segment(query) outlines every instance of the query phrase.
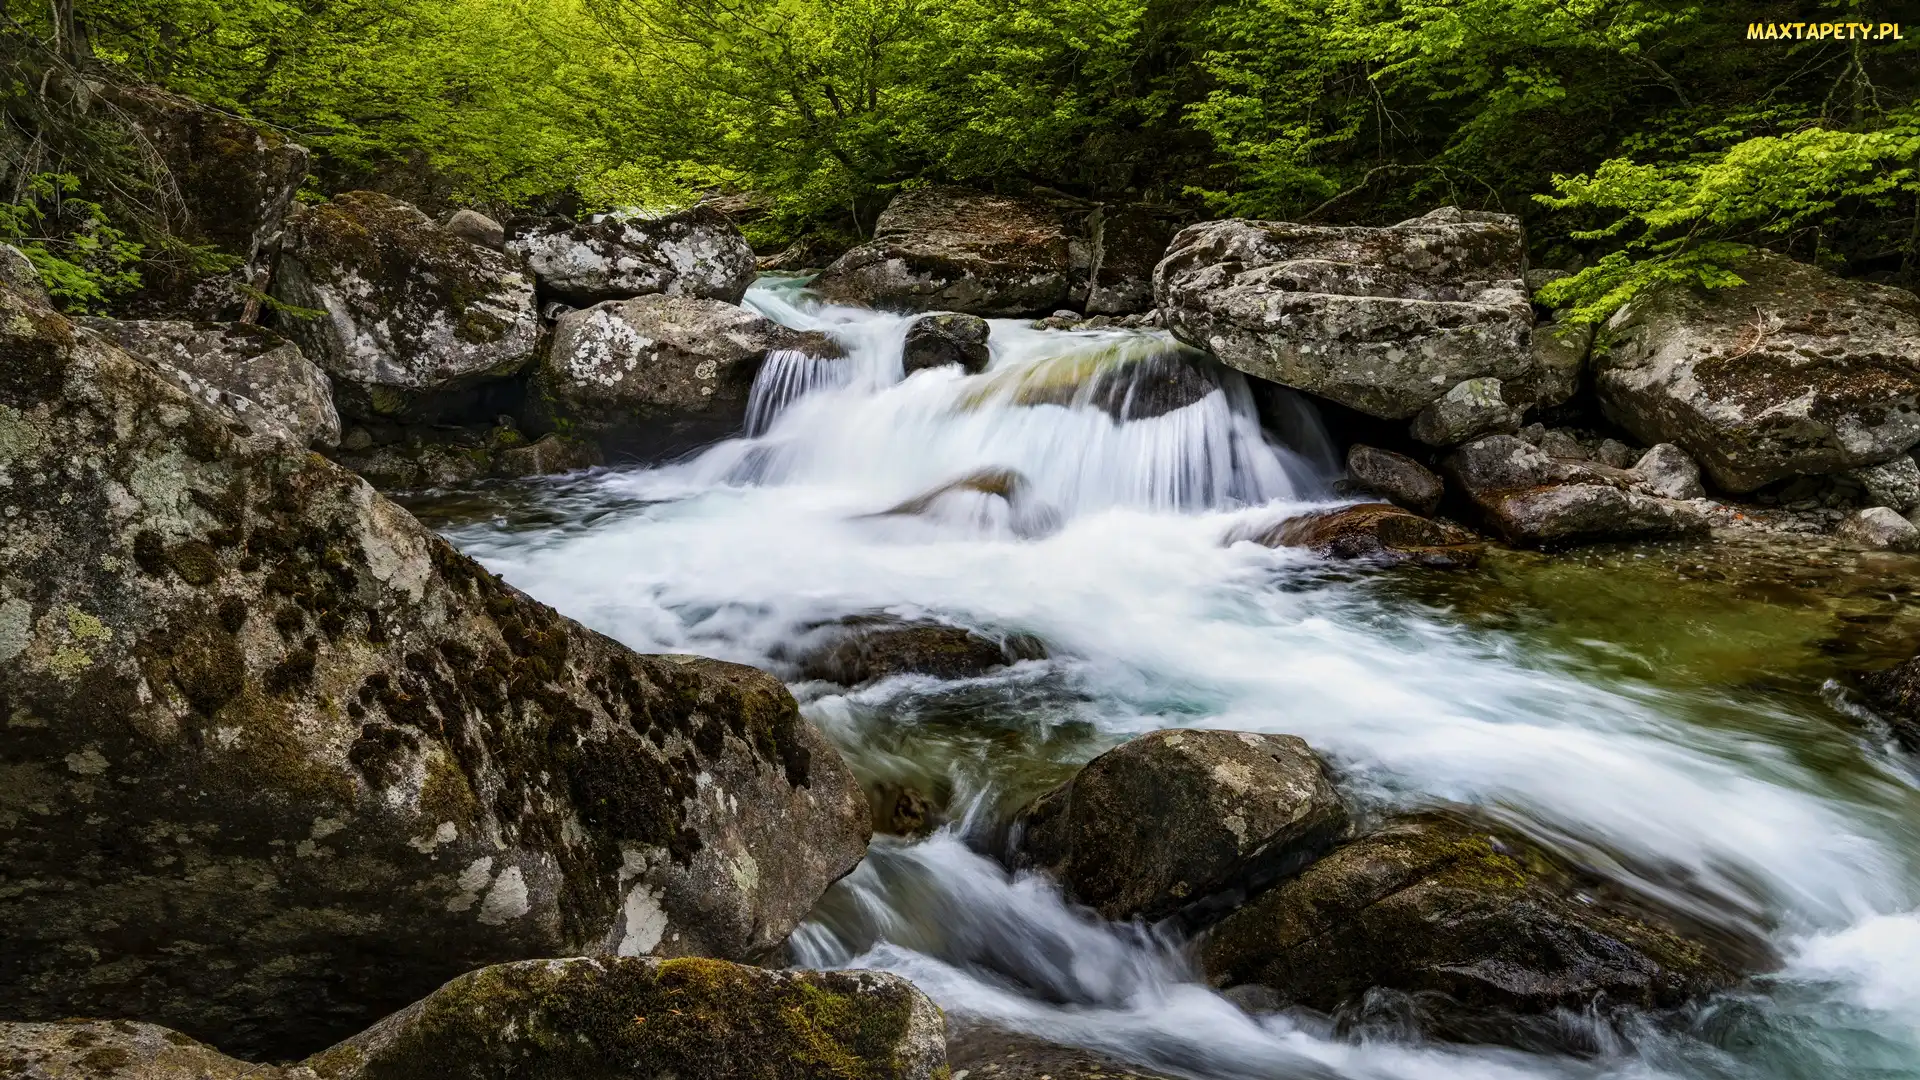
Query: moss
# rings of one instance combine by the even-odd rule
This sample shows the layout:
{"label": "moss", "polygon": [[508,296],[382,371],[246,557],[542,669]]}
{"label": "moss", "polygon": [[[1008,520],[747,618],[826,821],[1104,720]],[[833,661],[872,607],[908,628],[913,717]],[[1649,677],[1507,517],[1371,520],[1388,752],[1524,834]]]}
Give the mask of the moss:
{"label": "moss", "polygon": [[134,1063],[135,1055],[124,1047],[101,1047],[90,1051],[80,1058],[80,1064],[86,1069],[99,1074],[111,1074]]}
{"label": "moss", "polygon": [[166,631],[148,642],[148,648],[162,658],[172,681],[194,708],[207,715],[214,714],[242,690],[246,669],[245,657],[233,635],[219,620],[202,615],[188,615],[175,620]]}
{"label": "moss", "polygon": [[233,595],[222,598],[217,609],[217,618],[222,627],[231,634],[238,634],[243,627],[248,615],[248,603],[244,597]]}
{"label": "moss", "polygon": [[135,562],[142,570],[151,575],[158,576],[165,574],[168,567],[165,542],[158,534],[150,530],[141,530],[134,536],[132,552]]}

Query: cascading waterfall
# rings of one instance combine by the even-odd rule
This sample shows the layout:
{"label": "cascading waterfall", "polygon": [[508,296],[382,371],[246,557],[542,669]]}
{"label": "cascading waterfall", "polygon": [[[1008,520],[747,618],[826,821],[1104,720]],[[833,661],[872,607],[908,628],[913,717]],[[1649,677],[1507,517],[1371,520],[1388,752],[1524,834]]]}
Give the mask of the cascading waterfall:
{"label": "cascading waterfall", "polygon": [[[1920,891],[1906,852],[1920,850],[1920,799],[1910,776],[1834,734],[1821,754],[1851,762],[1839,775],[1782,741],[1820,723],[1764,701],[1600,676],[1510,633],[1479,629],[1326,568],[1304,553],[1221,542],[1232,528],[1330,498],[1330,451],[1303,403],[1265,412],[1287,430],[1263,433],[1248,385],[1153,332],[1056,332],[996,321],[987,371],[927,370],[902,378],[906,317],[810,304],[794,280],[767,280],[747,303],[787,325],[835,334],[845,359],[777,358],[762,371],[748,434],[673,465],[577,480],[548,496],[556,522],[525,530],[490,522],[452,530],[456,542],[538,597],[643,651],[693,651],[782,670],[785,643],[816,622],[878,610],[1042,637],[1054,658],[955,683],[908,676],[857,689],[796,684],[804,709],[863,773],[945,788],[975,813],[918,843],[883,839],[793,940],[798,963],[889,967],[917,980],[960,1022],[983,1021],[1194,1077],[1797,1077],[1911,1075],[1920,1056]],[[1198,983],[1178,942],[1072,910],[1043,878],[1009,875],[978,852],[993,806],[1043,790],[1092,754],[1142,730],[1185,725],[1300,734],[1335,762],[1344,792],[1363,813],[1444,803],[1475,804],[1703,920],[1768,935],[1786,964],[1678,1025],[1569,1018],[1601,1052],[1589,1057],[1439,1045],[1383,1028],[1361,1037],[1309,1015],[1250,1015]]]}

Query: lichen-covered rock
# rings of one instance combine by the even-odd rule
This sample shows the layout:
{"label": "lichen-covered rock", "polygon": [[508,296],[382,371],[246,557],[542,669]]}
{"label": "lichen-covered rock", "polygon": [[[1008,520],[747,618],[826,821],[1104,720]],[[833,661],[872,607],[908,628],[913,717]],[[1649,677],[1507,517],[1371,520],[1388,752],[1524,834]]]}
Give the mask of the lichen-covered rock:
{"label": "lichen-covered rock", "polygon": [[0,730],[0,867],[0,997],[11,1017],[140,1016],[246,1054],[316,1048],[419,996],[453,974],[502,959],[590,952],[766,957],[864,850],[869,812],[850,773],[771,675],[713,660],[637,655],[511,589],[324,457],[249,433],[230,412],[194,398],[155,370],[26,297],[0,292],[0,460],[14,512],[0,523],[0,694],[11,718]]}
{"label": "lichen-covered rock", "polygon": [[75,321],[157,368],[198,398],[231,409],[252,431],[288,440],[298,446],[334,447],[342,432],[328,377],[289,340],[258,326],[236,323],[201,323],[83,318]]}
{"label": "lichen-covered rock", "polygon": [[1153,419],[1193,404],[1223,389],[1230,374],[1208,356],[1161,333],[1094,339],[1085,346],[1032,365],[1017,366],[989,373],[962,398],[962,407],[971,408],[990,403],[1020,406],[1056,405],[1066,407],[1098,408],[1118,422]]}
{"label": "lichen-covered rock", "polygon": [[286,318],[284,328],[310,358],[334,378],[338,408],[351,418],[454,419],[471,404],[462,394],[485,382],[517,373],[533,360],[540,329],[532,279],[516,259],[474,244],[440,226],[409,204],[374,192],[350,192],[325,203],[302,208],[290,218],[274,294],[289,305],[326,312],[323,318]]}
{"label": "lichen-covered rock", "polygon": [[977,316],[952,313],[933,313],[916,318],[907,329],[902,354],[904,374],[910,375],[919,370],[955,365],[970,373],[984,371],[990,361],[990,351],[987,343],[990,330],[988,323]]}
{"label": "lichen-covered rock", "polygon": [[51,302],[37,270],[27,256],[17,248],[10,245],[0,245],[0,288],[24,298],[30,298],[32,302],[42,307],[51,306]]}
{"label": "lichen-covered rock", "polygon": [[189,1037],[160,1026],[123,1020],[65,1020],[46,1023],[19,1023],[0,1021],[0,1075],[10,1080],[306,1080],[319,1080],[310,1070],[259,1065],[230,1057]]}
{"label": "lichen-covered rock", "polygon": [[643,433],[661,451],[683,450],[738,432],[744,424],[754,379],[770,353],[789,350],[815,357],[841,357],[843,349],[823,333],[794,331],[741,307],[718,300],[657,294],[606,303],[562,315],[534,380],[534,399],[547,422],[585,433]]}
{"label": "lichen-covered rock", "polygon": [[965,628],[938,623],[910,621],[884,615],[854,616],[815,628],[797,644],[797,666],[801,677],[853,686],[895,675],[920,674],[945,679],[971,678],[1022,660],[1046,659],[1045,645],[1031,636],[1016,634],[996,639]]}
{"label": "lichen-covered rock", "polygon": [[728,217],[710,205],[703,204],[655,217],[617,214],[578,224],[558,218],[515,223],[507,239],[507,249],[527,259],[543,293],[576,307],[589,307],[601,302],[657,294],[739,303],[757,273],[755,256],[748,242]]}
{"label": "lichen-covered rock", "polygon": [[1431,1002],[1431,1013],[1450,1007],[1532,1013],[1585,1008],[1602,999],[1608,1006],[1675,1007],[1735,982],[1734,957],[1720,958],[1704,944],[1678,936],[1645,907],[1606,900],[1606,892],[1526,841],[1470,821],[1437,814],[1397,819],[1385,828],[1341,847],[1215,925],[1199,956],[1205,974],[1218,987],[1255,982],[1277,991],[1283,1002],[1328,1011],[1359,1000],[1370,988],[1443,995],[1447,1006]]}
{"label": "lichen-covered rock", "polygon": [[1637,460],[1631,471],[1649,492],[1669,499],[1688,500],[1706,496],[1698,465],[1681,448],[1669,443],[1663,443],[1651,448]]}
{"label": "lichen-covered rock", "polygon": [[1858,511],[1842,520],[1833,533],[1834,539],[1842,544],[1868,550],[1920,551],[1920,528],[1892,509],[1884,506],[1877,506]]}
{"label": "lichen-covered rock", "polygon": [[1883,505],[1901,513],[1908,513],[1920,507],[1920,462],[1910,455],[1901,455],[1887,462],[1855,470],[1850,474],[1865,490],[1869,498],[1877,505]]}
{"label": "lichen-covered rock", "polygon": [[1780,256],[1758,252],[1736,268],[1746,285],[1703,293],[1678,285],[1661,285],[1625,306],[1607,325],[1611,346],[1596,367],[1595,385],[1605,414],[1646,443],[1674,442],[1690,453],[1722,489],[1739,494],[1791,476],[1830,473],[1888,461],[1920,443],[1920,298],[1905,290],[1840,278]]}
{"label": "lichen-covered rock", "polygon": [[1560,405],[1573,398],[1580,388],[1594,336],[1593,324],[1570,325],[1557,322],[1536,326],[1532,335],[1532,370],[1524,375],[1507,381],[1505,390],[1512,400],[1537,407]]}
{"label": "lichen-covered rock", "polygon": [[1255,892],[1305,866],[1344,834],[1349,820],[1320,758],[1298,737],[1228,731],[1175,729],[1142,735],[1094,759],[1069,781],[1031,802],[1016,818],[1018,864],[1046,869],[1075,901],[1091,906],[1108,919],[1157,919],[1180,913],[1196,918],[1233,907]]}
{"label": "lichen-covered rock", "polygon": [[1496,433],[1511,434],[1519,430],[1521,412],[1504,401],[1502,382],[1491,377],[1462,381],[1415,416],[1410,433],[1421,442],[1433,447],[1451,447],[1485,434]]}
{"label": "lichen-covered rock", "polygon": [[120,307],[130,314],[173,319],[228,321],[239,319],[252,300],[246,289],[262,288],[296,193],[307,175],[308,151],[277,132],[150,86],[109,86],[105,97],[127,118],[167,172],[167,181],[156,195],[156,204],[181,242],[210,247],[238,261],[238,267],[209,273],[185,266],[169,270],[165,260],[143,266],[143,287]]}
{"label": "lichen-covered rock", "polygon": [[812,287],[829,301],[908,311],[953,311],[984,316],[1019,316],[1048,312],[1067,304],[1078,276],[1074,273],[1071,226],[1055,208],[1035,200],[983,193],[955,187],[925,186],[898,194],[876,221],[873,239],[841,256],[816,279]]}
{"label": "lichen-covered rock", "polygon": [[1381,418],[1409,419],[1460,382],[1477,378],[1520,379],[1531,373],[1533,315],[1521,277],[1526,251],[1518,220],[1490,214],[1467,220],[1430,216],[1387,228],[1328,227],[1233,219],[1194,225],[1179,233],[1155,272],[1155,297],[1167,328],[1247,374],[1318,395]]}
{"label": "lichen-covered rock", "polygon": [[1438,569],[1468,569],[1477,565],[1483,550],[1479,537],[1467,530],[1445,522],[1435,521],[1387,503],[1367,503],[1293,515],[1276,523],[1240,528],[1228,535],[1228,543],[1250,541],[1270,547],[1294,547],[1308,549],[1325,558],[1372,561],[1388,565],[1410,564]]}
{"label": "lichen-covered rock", "polygon": [[947,1074],[944,1017],[931,1000],[899,976],[867,971],[777,971],[706,959],[573,958],[498,965],[463,975],[368,1030],[302,1063],[322,1080],[438,1080],[452,1075],[487,1080],[625,1080],[642,1077],[673,1077],[682,1080],[942,1080]]}
{"label": "lichen-covered rock", "polygon": [[1459,447],[1441,463],[1448,478],[1474,503],[1490,525],[1511,543],[1540,547],[1556,547],[1595,541],[1704,536],[1711,528],[1706,512],[1692,504],[1650,493],[1638,477],[1624,469],[1555,457],[1515,436],[1493,435]]}
{"label": "lichen-covered rock", "polygon": [[1360,489],[1379,495],[1416,514],[1429,517],[1437,510],[1444,492],[1444,483],[1438,475],[1405,455],[1361,444],[1354,444],[1349,450],[1347,458],[1347,474],[1349,482]]}
{"label": "lichen-covered rock", "polygon": [[972,1080],[1172,1080],[1166,1075],[1122,1064],[1083,1050],[1049,1044],[1041,1040],[991,1028],[978,1027],[948,1038],[947,1061],[954,1074]]}

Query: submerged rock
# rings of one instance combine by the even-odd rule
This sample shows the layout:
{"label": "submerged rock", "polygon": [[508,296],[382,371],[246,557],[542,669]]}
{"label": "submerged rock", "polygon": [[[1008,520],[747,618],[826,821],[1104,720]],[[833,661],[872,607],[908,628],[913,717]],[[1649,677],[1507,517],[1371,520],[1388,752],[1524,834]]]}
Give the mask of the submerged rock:
{"label": "submerged rock", "polygon": [[1163,1074],[1126,1065],[1083,1050],[1053,1045],[1032,1037],[986,1027],[976,1027],[948,1038],[947,1061],[954,1074],[972,1080],[1172,1080]]}
{"label": "submerged rock", "polygon": [[1849,546],[1872,550],[1920,551],[1920,528],[1890,508],[1881,506],[1861,510],[1842,520],[1834,532],[1834,539]]}
{"label": "submerged rock", "polygon": [[1459,447],[1442,464],[1454,484],[1471,499],[1492,526],[1511,543],[1549,548],[1592,541],[1705,536],[1711,525],[1705,511],[1689,503],[1640,491],[1640,479],[1624,469],[1555,457],[1515,436],[1495,435]]}
{"label": "submerged rock", "polygon": [[1651,912],[1602,899],[1567,867],[1525,842],[1471,821],[1430,814],[1402,818],[1333,852],[1216,925],[1200,951],[1200,963],[1216,987],[1256,982],[1277,992],[1283,1002],[1328,1011],[1359,1000],[1373,988],[1443,996],[1451,1007],[1530,1014],[1595,1005],[1659,1008],[1680,1006],[1737,980],[1734,964],[1659,924]]}
{"label": "submerged rock", "polygon": [[0,525],[0,690],[12,719],[0,729],[0,859],[10,883],[0,897],[0,997],[12,1017],[141,1016],[245,1054],[319,1048],[462,971],[503,959],[593,951],[765,958],[864,850],[869,812],[852,776],[771,675],[711,660],[638,655],[509,588],[339,466],[281,441],[250,436],[231,413],[193,397],[153,369],[34,301],[0,292],[0,458],[17,512]]}
{"label": "submerged rock", "polygon": [[1479,378],[1465,381],[1456,385],[1443,396],[1429,405],[1416,416],[1411,427],[1411,434],[1421,442],[1433,447],[1451,447],[1485,434],[1518,432],[1521,412],[1507,404],[1502,396],[1503,386],[1498,378]]}
{"label": "submerged rock", "polygon": [[1429,517],[1437,510],[1444,492],[1444,483],[1438,475],[1405,455],[1361,444],[1350,447],[1347,458],[1347,474],[1350,484],[1378,495],[1416,514]]}
{"label": "submerged rock", "polygon": [[292,342],[262,327],[236,323],[202,323],[84,318],[75,322],[161,370],[195,397],[230,409],[254,432],[288,440],[296,445],[329,448],[338,444],[342,430],[326,374],[309,361]]}
{"label": "submerged rock", "polygon": [[1525,247],[1518,220],[1495,214],[1466,219],[1439,213],[1388,228],[1325,227],[1233,219],[1191,226],[1177,235],[1155,274],[1155,299],[1170,330],[1246,374],[1315,394],[1384,419],[1409,419],[1462,381],[1485,377],[1505,380],[1526,377],[1533,367],[1530,335],[1534,319],[1521,276]]}
{"label": "submerged rock", "polygon": [[1483,549],[1479,537],[1467,530],[1448,523],[1431,520],[1386,503],[1369,503],[1295,515],[1272,525],[1236,531],[1228,536],[1228,542],[1250,541],[1270,547],[1295,547],[1308,549],[1325,558],[1378,561],[1389,565],[1411,564],[1440,569],[1463,569],[1477,565]]}
{"label": "submerged rock", "polygon": [[1158,919],[1180,913],[1195,919],[1235,906],[1274,881],[1298,871],[1343,836],[1349,821],[1322,760],[1297,737],[1228,731],[1175,729],[1142,735],[1094,759],[1069,781],[1031,802],[1016,818],[1018,865],[1042,867],[1061,883],[1070,899],[1091,906],[1109,920]]}
{"label": "submerged rock", "polygon": [[991,358],[987,342],[990,328],[986,321],[976,316],[951,313],[934,313],[915,319],[908,327],[903,348],[903,366],[906,376],[924,369],[957,365],[970,374],[985,370]]}
{"label": "submerged rock", "polygon": [[285,329],[307,356],[334,378],[337,405],[346,416],[365,419],[433,419],[455,416],[472,404],[461,395],[487,381],[518,373],[533,360],[540,329],[532,281],[517,260],[466,241],[404,202],[373,192],[351,192],[294,213],[288,228],[274,295],[292,306],[325,311],[324,318],[287,318]]}
{"label": "submerged rock", "polygon": [[507,250],[526,259],[544,293],[581,309],[606,301],[658,294],[738,304],[757,274],[756,259],[749,244],[729,217],[710,205],[702,204],[661,216],[607,215],[596,221],[576,224],[559,218],[516,223],[507,241]]}
{"label": "submerged rock", "polygon": [[1045,645],[1029,635],[1017,634],[997,639],[957,626],[879,616],[854,616],[815,629],[800,645],[797,665],[803,678],[853,686],[899,674],[920,674],[948,680],[971,678],[1020,661],[1046,659]]}
{"label": "submerged rock", "polygon": [[1905,290],[1837,277],[1778,255],[1757,252],[1735,268],[1747,284],[1703,293],[1676,284],[1658,286],[1626,306],[1609,321],[1610,350],[1597,364],[1596,389],[1607,416],[1647,443],[1674,442],[1698,460],[1719,488],[1740,494],[1795,475],[1831,473],[1887,461],[1920,444],[1920,298]]}

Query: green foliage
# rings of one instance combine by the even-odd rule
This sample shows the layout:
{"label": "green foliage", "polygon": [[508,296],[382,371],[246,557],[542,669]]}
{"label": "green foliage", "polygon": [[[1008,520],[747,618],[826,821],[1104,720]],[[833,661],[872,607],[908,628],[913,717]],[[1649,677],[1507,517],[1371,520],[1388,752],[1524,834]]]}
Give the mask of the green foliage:
{"label": "green foliage", "polygon": [[100,204],[75,197],[80,185],[77,177],[67,174],[44,173],[25,178],[23,202],[0,205],[0,243],[14,245],[31,260],[52,298],[66,310],[78,312],[101,311],[112,296],[138,287],[140,280],[136,267],[143,248],[111,223]]}

